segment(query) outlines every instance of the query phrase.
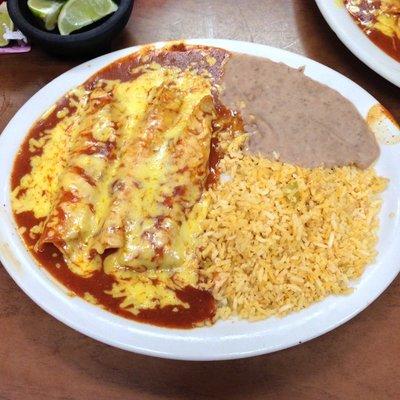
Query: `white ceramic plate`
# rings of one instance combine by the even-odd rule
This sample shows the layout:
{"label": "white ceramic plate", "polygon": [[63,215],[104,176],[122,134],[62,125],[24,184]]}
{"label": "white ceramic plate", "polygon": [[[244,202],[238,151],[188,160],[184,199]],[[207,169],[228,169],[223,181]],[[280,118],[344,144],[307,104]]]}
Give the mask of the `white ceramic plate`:
{"label": "white ceramic plate", "polygon": [[394,84],[400,87],[400,63],[389,56],[372,42],[362,31],[344,7],[338,0],[315,0],[322,14],[332,29],[343,43],[361,60],[373,70]]}
{"label": "white ceramic plate", "polygon": [[[17,232],[12,216],[10,202],[10,175],[15,155],[24,137],[35,120],[63,94],[84,81],[100,68],[121,57],[134,52],[141,47],[132,47],[103,56],[79,66],[62,75],[41,89],[17,112],[0,137],[0,253],[3,264],[16,283],[40,306],[52,315],[69,326],[95,339],[120,348],[144,354],[168,358],[191,360],[211,360],[241,358],[271,352],[289,347],[311,339],[333,329],[353,317],[380,295],[396,276],[400,268],[400,237],[399,233],[400,187],[399,161],[400,145],[382,145],[382,153],[377,168],[379,173],[390,178],[390,184],[384,195],[384,203],[381,214],[379,253],[376,263],[368,268],[360,281],[354,284],[354,293],[348,296],[331,297],[304,310],[281,319],[272,318],[254,323],[243,321],[223,321],[211,327],[188,330],[167,329],[139,323],[119,317],[90,304],[77,297],[71,297],[44,269],[39,267],[26,249]],[[336,89],[353,103],[364,117],[377,101],[353,82],[336,72],[316,62],[289,52],[257,44],[223,40],[191,40],[187,43],[212,45],[235,51],[264,57],[283,62],[293,67],[305,66],[305,74]]]}

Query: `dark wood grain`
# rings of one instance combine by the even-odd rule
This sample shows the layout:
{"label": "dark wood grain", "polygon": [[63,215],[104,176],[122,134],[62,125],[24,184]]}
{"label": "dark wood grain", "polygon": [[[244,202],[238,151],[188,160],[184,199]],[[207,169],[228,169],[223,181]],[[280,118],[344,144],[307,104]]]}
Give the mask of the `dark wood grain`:
{"label": "dark wood grain", "polygon": [[[132,354],[98,343],[66,327],[40,309],[15,285],[4,269],[0,268],[0,400],[34,399],[63,400],[94,399],[291,399],[329,400],[358,399],[400,399],[400,280],[396,280],[386,292],[365,311],[348,323],[332,332],[305,344],[277,353],[249,359],[226,362],[200,363],[169,361]],[[313,2],[309,0],[246,0],[240,1],[196,0],[136,0],[132,17],[126,30],[115,42],[112,50],[140,43],[188,37],[209,37],[238,39],[268,44],[306,55],[331,67],[346,75],[370,92],[400,120],[400,90],[373,72],[350,53],[340,42],[326,24]],[[45,54],[36,47],[29,54],[0,56],[0,132],[24,102],[39,89],[55,77],[82,61],[57,59]]]}

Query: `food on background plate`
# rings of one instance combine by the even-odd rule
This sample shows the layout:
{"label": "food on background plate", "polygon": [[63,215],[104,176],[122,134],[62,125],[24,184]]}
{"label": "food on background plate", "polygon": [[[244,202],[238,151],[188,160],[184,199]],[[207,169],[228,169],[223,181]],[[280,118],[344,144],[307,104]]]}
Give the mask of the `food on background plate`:
{"label": "food on background plate", "polygon": [[219,48],[173,44],[160,49],[149,47],[114,62],[68,93],[36,122],[22,145],[15,162],[12,178],[12,202],[16,222],[28,248],[39,263],[75,294],[123,317],[167,327],[188,328],[212,324],[218,319],[236,316],[253,320],[299,310],[331,294],[349,293],[349,281],[359,277],[375,257],[381,193],[386,185],[386,179],[377,176],[372,166],[380,153],[374,137],[352,104],[335,91],[306,77],[303,72],[265,59],[232,53]]}
{"label": "food on background plate", "polygon": [[400,61],[400,0],[344,0],[345,6],[360,27],[372,41],[395,60]]}
{"label": "food on background plate", "polygon": [[77,31],[115,12],[119,7],[111,0],[28,0],[28,6],[33,15],[42,21],[46,30],[52,31],[57,27],[60,35],[68,35],[72,32]]}

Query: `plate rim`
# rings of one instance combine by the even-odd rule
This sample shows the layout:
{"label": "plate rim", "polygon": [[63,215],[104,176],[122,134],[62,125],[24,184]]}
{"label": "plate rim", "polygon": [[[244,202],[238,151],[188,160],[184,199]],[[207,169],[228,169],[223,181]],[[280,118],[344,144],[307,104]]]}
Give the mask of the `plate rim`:
{"label": "plate rim", "polygon": [[[386,289],[399,273],[400,265],[396,267],[367,301],[362,301],[350,312],[346,312],[334,321],[309,333],[300,333],[295,337],[274,345],[262,342],[266,334],[273,334],[267,330],[245,335],[248,341],[257,339],[261,343],[250,346],[250,350],[229,349],[229,347],[220,347],[225,339],[234,345],[242,338],[234,333],[216,337],[199,335],[190,333],[205,332],[205,328],[195,329],[186,331],[156,327],[131,321],[114,315],[88,303],[78,297],[70,298],[64,291],[60,290],[60,285],[41,268],[37,268],[37,264],[26,249],[17,246],[16,242],[21,241],[17,233],[8,237],[10,225],[0,223],[0,245],[10,239],[14,253],[8,255],[0,246],[0,259],[8,273],[21,289],[38,305],[51,315],[73,329],[102,342],[126,350],[142,354],[173,359],[202,361],[236,359],[269,353],[291,347],[319,336],[336,328],[355,316],[369,305]],[[343,82],[347,82],[354,87],[371,103],[378,103],[373,97],[358,85],[334,70],[308,58],[288,51],[260,44],[222,39],[187,39],[185,43],[220,47],[237,52],[237,47],[251,51],[264,53],[263,57],[274,59],[273,55],[279,58],[282,54],[300,64],[306,63],[317,67],[323,71],[337,74]],[[93,63],[103,62],[105,66],[115,60],[149,45],[160,47],[171,42],[158,42],[126,48],[107,54],[81,64],[62,74],[42,88],[25,103],[9,122],[0,136],[0,155],[3,151],[5,139],[9,137],[12,128],[17,122],[24,110],[45,92],[47,88],[74,73],[82,74]],[[133,334],[144,335],[153,340],[168,341],[167,345],[155,348],[144,339],[139,344],[122,342],[108,337],[108,331],[94,331],[92,326],[85,326],[86,319],[71,319],[71,311],[81,310],[85,317],[89,316],[100,320],[105,319],[110,326],[130,325],[129,332]],[[57,296],[59,301],[67,307],[62,310],[55,310],[38,295],[38,282],[53,295]],[[28,264],[30,273],[37,281],[29,283],[16,267],[15,260],[22,265]],[[0,215],[7,217],[6,205],[0,204]],[[202,348],[207,344],[214,353],[203,353]],[[8,196],[9,185],[3,188],[3,196]],[[86,76],[93,75],[91,70]],[[86,80],[85,75],[80,81]],[[45,275],[48,281],[43,281]],[[11,229],[16,229],[14,224]],[[248,322],[244,324],[256,324]]]}
{"label": "plate rim", "polygon": [[[400,63],[388,55],[370,40],[362,31],[348,13],[344,6],[338,5],[336,0],[315,0],[320,11],[325,20],[336,35],[343,44],[360,60],[375,72],[396,86],[400,88]],[[342,13],[345,18],[352,21],[354,27],[348,28],[341,23],[341,18],[336,18],[335,12]],[[357,40],[351,40],[354,36]],[[340,9],[343,8],[343,13]]]}

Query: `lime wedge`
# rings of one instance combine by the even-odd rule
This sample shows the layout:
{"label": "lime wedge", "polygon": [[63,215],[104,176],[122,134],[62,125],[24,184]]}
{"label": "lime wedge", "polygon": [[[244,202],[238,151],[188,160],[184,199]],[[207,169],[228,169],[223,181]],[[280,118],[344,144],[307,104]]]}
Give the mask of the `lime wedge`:
{"label": "lime wedge", "polygon": [[8,32],[6,31],[11,31],[14,29],[14,25],[12,21],[9,16],[6,6],[6,3],[2,3],[1,5],[0,3],[0,47],[3,47],[8,45],[9,44],[9,40],[8,40],[3,36]]}
{"label": "lime wedge", "polygon": [[43,21],[46,29],[49,30],[53,30],[56,26],[58,16],[65,2],[66,1],[60,0],[28,0],[27,4],[32,14]]}
{"label": "lime wedge", "polygon": [[78,30],[116,11],[118,7],[112,0],[68,0],[60,12],[58,19],[58,26],[59,30],[62,35],[67,35],[74,31]]}

